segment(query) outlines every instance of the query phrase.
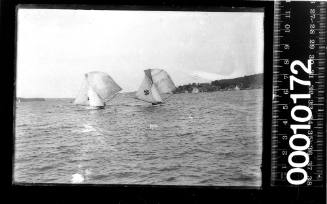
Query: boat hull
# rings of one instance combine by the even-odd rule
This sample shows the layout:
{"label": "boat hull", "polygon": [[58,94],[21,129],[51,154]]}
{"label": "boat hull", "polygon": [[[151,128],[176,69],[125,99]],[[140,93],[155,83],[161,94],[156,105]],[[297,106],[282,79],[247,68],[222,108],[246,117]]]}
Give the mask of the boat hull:
{"label": "boat hull", "polygon": [[152,103],[153,106],[156,106],[163,105],[163,102],[155,102],[157,103]]}
{"label": "boat hull", "polygon": [[104,106],[89,106],[87,107],[86,108],[86,109],[91,110],[97,110],[104,109]]}

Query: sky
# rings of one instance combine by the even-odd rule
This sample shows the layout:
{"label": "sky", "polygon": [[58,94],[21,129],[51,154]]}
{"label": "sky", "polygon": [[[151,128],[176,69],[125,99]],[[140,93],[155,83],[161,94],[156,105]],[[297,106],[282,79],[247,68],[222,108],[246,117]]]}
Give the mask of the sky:
{"label": "sky", "polygon": [[263,72],[263,12],[197,12],[175,11],[140,11],[94,10],[44,9],[27,9],[19,8],[18,13],[16,97],[72,98],[78,94],[85,73],[92,71],[102,71],[108,73],[122,88],[124,92],[136,91],[144,78],[144,69],[159,68],[167,71],[176,85],[209,82],[219,79],[225,79],[239,77]]}

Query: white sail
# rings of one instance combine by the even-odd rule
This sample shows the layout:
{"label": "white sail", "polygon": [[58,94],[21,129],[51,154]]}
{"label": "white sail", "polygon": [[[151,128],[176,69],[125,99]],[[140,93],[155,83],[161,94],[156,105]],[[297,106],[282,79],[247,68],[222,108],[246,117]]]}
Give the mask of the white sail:
{"label": "white sail", "polygon": [[87,93],[89,88],[88,83],[85,77],[82,83],[82,85],[78,94],[74,101],[74,104],[84,105],[88,105],[89,104],[88,97],[88,93]]}
{"label": "white sail", "polygon": [[151,90],[152,95],[155,100],[155,101],[159,102],[163,102],[163,101],[157,88],[156,85],[152,85]]}
{"label": "white sail", "polygon": [[165,70],[159,69],[149,69],[151,70],[151,74],[153,83],[157,86],[160,93],[172,93],[176,88],[175,84],[174,83],[171,78]]}
{"label": "white sail", "polygon": [[193,93],[199,93],[199,89],[197,87],[193,87],[192,92]]}
{"label": "white sail", "polygon": [[106,101],[111,99],[121,90],[122,90],[120,86],[107,74],[102,72],[94,71],[95,72],[90,72],[85,74],[85,78],[83,81],[82,86],[79,92],[79,93],[75,99],[74,104],[85,105],[95,106],[98,107],[102,107],[104,106]]}
{"label": "white sail", "polygon": [[168,93],[172,93],[176,88],[176,87],[167,72],[161,69],[146,69],[148,70],[144,70],[145,73],[145,77],[141,85],[136,93],[136,98],[147,102],[154,103],[163,102],[162,96],[159,94]]}
{"label": "white sail", "polygon": [[105,104],[102,98],[100,97],[99,96],[93,89],[92,87],[89,87],[88,92],[89,104],[90,106],[99,107],[103,107]]}
{"label": "white sail", "polygon": [[104,100],[107,100],[111,98],[120,91],[122,90],[120,86],[107,74],[102,72],[95,71],[93,72],[89,72],[87,75],[87,79],[89,86],[91,86],[96,93]]}
{"label": "white sail", "polygon": [[145,77],[138,90],[136,93],[136,98],[151,103],[163,102],[156,87],[152,82],[148,75],[145,75]]}

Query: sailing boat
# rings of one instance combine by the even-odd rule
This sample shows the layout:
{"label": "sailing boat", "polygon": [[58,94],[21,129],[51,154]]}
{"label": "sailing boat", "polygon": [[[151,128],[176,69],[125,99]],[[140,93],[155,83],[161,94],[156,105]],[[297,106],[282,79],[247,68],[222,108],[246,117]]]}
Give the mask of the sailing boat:
{"label": "sailing boat", "polygon": [[136,93],[136,98],[140,100],[142,100],[146,102],[152,103],[152,105],[155,105],[163,103],[165,99],[169,98],[168,97],[163,99],[162,95],[160,94],[172,94],[172,93],[176,88],[171,78],[165,70],[161,69],[146,69],[148,70],[144,70],[145,75],[144,79]]}
{"label": "sailing boat", "polygon": [[192,92],[193,93],[199,93],[199,89],[197,87],[193,87]]}
{"label": "sailing boat", "polygon": [[240,90],[240,88],[236,85],[234,89],[235,90]]}
{"label": "sailing boat", "polygon": [[107,74],[103,72],[95,71],[87,73],[86,72],[80,91],[74,101],[74,104],[81,105],[85,105],[90,107],[87,109],[101,109],[105,107],[105,103],[114,97],[117,93],[123,89]]}

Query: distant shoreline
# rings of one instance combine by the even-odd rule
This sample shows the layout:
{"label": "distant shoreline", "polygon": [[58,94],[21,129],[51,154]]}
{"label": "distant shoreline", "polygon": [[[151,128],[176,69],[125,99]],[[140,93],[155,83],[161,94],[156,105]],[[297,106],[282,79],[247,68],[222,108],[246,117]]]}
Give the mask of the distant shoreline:
{"label": "distant shoreline", "polygon": [[39,101],[45,101],[45,98],[26,98],[18,97],[17,96],[16,101],[20,102],[24,102]]}
{"label": "distant shoreline", "polygon": [[209,83],[192,83],[185,85],[178,86],[174,93],[178,94],[181,93],[191,93],[208,92],[223,91],[244,90],[258,89],[263,88],[263,73],[259,73],[261,74],[256,74],[237,78],[229,79],[216,80]]}
{"label": "distant shoreline", "polygon": [[[179,85],[173,93],[175,94],[186,93],[213,92],[218,91],[248,90],[257,89],[263,88],[263,73],[259,73],[261,74],[256,74],[237,78],[229,79],[216,80],[208,83],[192,83],[185,85]],[[22,102],[36,101],[40,101],[59,100],[57,99],[66,100],[74,100],[74,98],[65,97],[63,98],[51,98],[35,97],[31,98],[23,97],[17,97],[15,101]],[[133,91],[131,92],[123,92],[119,94],[132,94],[137,91]]]}

